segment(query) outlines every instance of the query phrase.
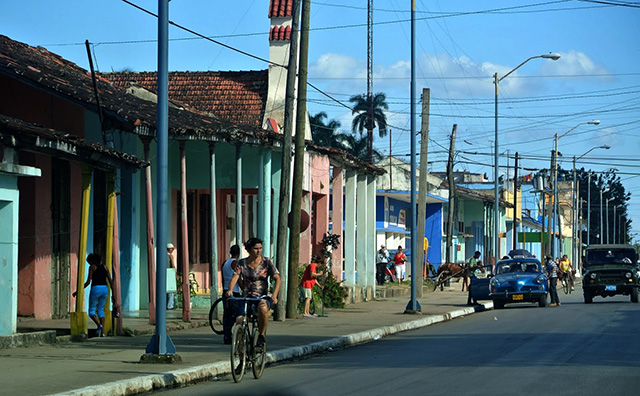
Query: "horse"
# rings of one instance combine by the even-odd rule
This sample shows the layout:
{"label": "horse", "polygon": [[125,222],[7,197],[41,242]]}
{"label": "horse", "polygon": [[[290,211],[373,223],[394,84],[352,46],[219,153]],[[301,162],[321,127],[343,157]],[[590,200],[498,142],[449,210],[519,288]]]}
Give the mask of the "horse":
{"label": "horse", "polygon": [[447,280],[453,278],[463,278],[462,291],[465,292],[465,285],[468,289],[468,272],[466,267],[462,265],[454,263],[444,263],[439,266],[437,270],[437,275],[435,283],[435,286],[437,289],[438,283],[443,291],[443,283]]}

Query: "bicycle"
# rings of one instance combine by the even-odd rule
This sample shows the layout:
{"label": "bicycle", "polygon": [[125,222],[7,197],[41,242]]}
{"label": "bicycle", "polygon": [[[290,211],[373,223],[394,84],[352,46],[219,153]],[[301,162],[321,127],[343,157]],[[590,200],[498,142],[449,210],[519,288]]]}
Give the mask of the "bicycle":
{"label": "bicycle", "polygon": [[236,383],[241,381],[245,372],[247,361],[251,365],[254,378],[259,379],[263,374],[266,362],[266,343],[260,348],[256,346],[259,336],[259,332],[257,320],[258,316],[257,311],[257,304],[252,306],[252,309],[248,309],[249,302],[255,302],[259,303],[266,296],[262,296],[257,298],[239,298],[231,297],[230,300],[244,303],[245,316],[243,318],[242,324],[235,324],[232,330],[232,338],[230,354],[231,372],[233,378]]}
{"label": "bicycle", "polygon": [[569,274],[566,272],[562,272],[560,276],[561,284],[562,284],[562,288],[565,294],[570,294],[571,292],[571,284]]}

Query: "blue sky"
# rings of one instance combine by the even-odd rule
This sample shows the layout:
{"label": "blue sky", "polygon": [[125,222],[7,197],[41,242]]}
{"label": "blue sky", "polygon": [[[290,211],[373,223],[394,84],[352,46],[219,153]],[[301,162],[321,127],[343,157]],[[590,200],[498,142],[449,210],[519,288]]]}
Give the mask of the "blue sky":
{"label": "blue sky", "polygon": [[[614,167],[632,198],[628,205],[633,231],[640,233],[640,75],[640,1],[607,1],[628,6],[574,0],[556,1],[436,1],[416,0],[416,26],[417,92],[431,88],[430,138],[429,161],[436,161],[431,170],[444,171],[449,136],[454,123],[458,125],[456,148],[460,151],[455,169],[486,173],[493,179],[494,95],[492,76],[496,71],[501,76],[531,56],[557,51],[563,56],[557,61],[534,59],[500,83],[499,114],[501,165],[507,165],[507,154],[520,153],[522,167],[533,170],[548,167],[554,134],[562,134],[580,123],[599,118],[600,126],[582,125],[559,140],[560,166],[570,170],[572,156],[580,156],[593,147],[608,144],[611,150],[596,149],[577,162],[578,166],[598,172]],[[3,1],[0,17],[0,33],[34,46],[40,45],[88,69],[84,40],[91,41],[95,64],[100,71],[141,71],[157,69],[156,48],[157,20],[120,0],[54,2],[46,0]],[[366,0],[312,0],[309,82],[346,104],[351,95],[366,92]],[[390,103],[391,147],[393,154],[409,159],[410,0],[374,0],[374,92],[385,92]],[[268,58],[268,0],[244,0],[233,2],[202,0],[173,0],[170,4],[170,19],[195,31],[262,58]],[[264,62],[233,52],[174,27],[170,28],[169,70],[261,70],[267,67]],[[309,89],[309,112],[324,111],[348,131],[352,122],[350,110]],[[133,0],[135,4],[156,13],[156,0]],[[374,143],[381,152],[389,153],[389,136]]]}

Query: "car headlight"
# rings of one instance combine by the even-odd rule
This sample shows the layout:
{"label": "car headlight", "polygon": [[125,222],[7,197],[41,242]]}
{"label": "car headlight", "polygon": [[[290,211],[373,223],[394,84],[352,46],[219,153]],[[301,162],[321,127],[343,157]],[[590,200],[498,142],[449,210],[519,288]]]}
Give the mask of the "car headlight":
{"label": "car headlight", "polygon": [[590,276],[591,279],[596,279],[597,275],[596,273],[591,273]]}
{"label": "car headlight", "polygon": [[497,279],[493,278],[492,280],[491,278],[490,285],[492,287],[497,287],[499,283],[499,281]]}
{"label": "car headlight", "polygon": [[625,275],[626,278],[631,278],[632,276],[633,275],[629,272],[628,271]]}
{"label": "car headlight", "polygon": [[545,279],[545,277],[541,275],[542,276],[538,276],[533,282],[536,284],[540,284],[544,283]]}

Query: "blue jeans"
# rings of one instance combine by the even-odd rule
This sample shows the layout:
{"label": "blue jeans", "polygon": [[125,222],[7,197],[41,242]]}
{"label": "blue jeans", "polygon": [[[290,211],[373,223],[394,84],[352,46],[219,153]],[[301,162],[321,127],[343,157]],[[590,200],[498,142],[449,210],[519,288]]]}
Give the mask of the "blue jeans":
{"label": "blue jeans", "polygon": [[105,317],[104,310],[106,300],[108,293],[108,287],[105,285],[98,285],[94,286],[92,285],[90,293],[89,306],[89,316],[96,316],[96,308],[97,310],[97,315],[100,319]]}

